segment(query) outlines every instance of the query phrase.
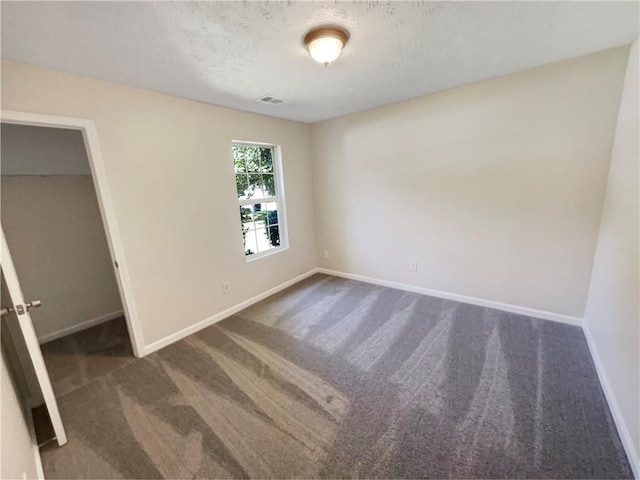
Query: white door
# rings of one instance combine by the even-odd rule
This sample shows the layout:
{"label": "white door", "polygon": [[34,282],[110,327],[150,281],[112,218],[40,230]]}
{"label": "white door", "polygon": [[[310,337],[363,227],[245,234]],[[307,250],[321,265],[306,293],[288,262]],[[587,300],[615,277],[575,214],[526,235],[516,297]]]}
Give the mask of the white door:
{"label": "white door", "polygon": [[[23,294],[9,249],[3,229],[0,228],[2,235],[1,242],[0,263],[10,298],[11,305],[2,305],[3,308],[11,308],[16,313],[20,331],[24,339],[33,368],[49,415],[58,444],[63,446],[67,441],[66,435],[48,373],[29,313],[30,307],[39,305],[38,301],[25,302]],[[10,299],[3,299],[4,302]]]}

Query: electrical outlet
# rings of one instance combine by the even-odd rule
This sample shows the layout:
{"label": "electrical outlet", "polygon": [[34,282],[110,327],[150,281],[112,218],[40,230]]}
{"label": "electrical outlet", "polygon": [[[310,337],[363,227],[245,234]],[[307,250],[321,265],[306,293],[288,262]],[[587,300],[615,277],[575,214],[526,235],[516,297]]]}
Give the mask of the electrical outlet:
{"label": "electrical outlet", "polygon": [[230,293],[231,289],[230,284],[230,282],[226,281],[225,283],[224,281],[222,285],[223,289],[223,293],[226,294]]}
{"label": "electrical outlet", "polygon": [[417,271],[418,267],[418,265],[416,261],[414,261],[409,264],[409,270],[415,272]]}
{"label": "electrical outlet", "polygon": [[324,250],[324,258],[329,258],[330,254],[329,256],[329,250]]}

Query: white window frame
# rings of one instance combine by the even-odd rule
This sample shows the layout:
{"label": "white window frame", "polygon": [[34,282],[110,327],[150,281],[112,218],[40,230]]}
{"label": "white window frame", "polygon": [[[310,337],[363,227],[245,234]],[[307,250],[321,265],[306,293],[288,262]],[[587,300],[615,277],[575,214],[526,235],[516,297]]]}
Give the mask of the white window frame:
{"label": "white window frame", "polygon": [[[275,254],[279,253],[289,248],[284,181],[282,171],[282,159],[281,146],[276,144],[248,141],[236,140],[232,140],[231,145],[231,164],[233,169],[234,187],[235,192],[236,179],[235,164],[233,156],[233,146],[245,146],[269,148],[272,150],[273,170],[276,192],[275,196],[257,199],[251,199],[237,200],[237,190],[236,193],[238,212],[240,207],[262,203],[276,202],[278,207],[278,223],[280,239],[280,245],[263,252],[257,252],[250,255],[245,255],[244,243],[241,233],[240,237],[240,243],[243,247],[242,253],[246,262],[250,262]],[[242,233],[242,223],[240,217],[240,231]]]}

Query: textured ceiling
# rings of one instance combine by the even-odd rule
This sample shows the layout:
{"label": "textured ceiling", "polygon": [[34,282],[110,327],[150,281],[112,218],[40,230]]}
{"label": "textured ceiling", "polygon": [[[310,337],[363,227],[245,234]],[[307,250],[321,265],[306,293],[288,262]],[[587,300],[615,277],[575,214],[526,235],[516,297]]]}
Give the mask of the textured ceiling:
{"label": "textured ceiling", "polygon": [[[239,2],[6,2],[2,2],[2,57],[91,76],[187,98],[293,120],[312,122],[424,95],[508,73],[631,43],[638,35],[638,2]],[[351,38],[341,57],[326,69],[311,60],[300,40],[311,27],[332,22],[350,30]],[[261,104],[255,100],[266,93],[285,99],[281,105]]]}

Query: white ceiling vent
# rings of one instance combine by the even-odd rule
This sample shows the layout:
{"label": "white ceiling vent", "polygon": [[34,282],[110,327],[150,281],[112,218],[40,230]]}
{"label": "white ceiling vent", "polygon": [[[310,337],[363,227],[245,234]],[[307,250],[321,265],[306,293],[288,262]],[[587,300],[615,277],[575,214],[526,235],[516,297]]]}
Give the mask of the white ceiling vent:
{"label": "white ceiling vent", "polygon": [[280,104],[284,102],[284,100],[273,96],[271,95],[265,95],[263,96],[258,98],[257,100],[264,103],[275,104]]}

